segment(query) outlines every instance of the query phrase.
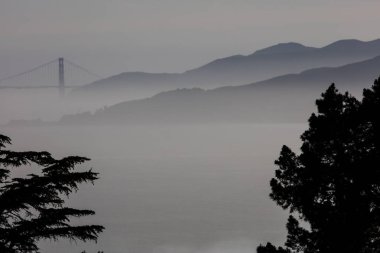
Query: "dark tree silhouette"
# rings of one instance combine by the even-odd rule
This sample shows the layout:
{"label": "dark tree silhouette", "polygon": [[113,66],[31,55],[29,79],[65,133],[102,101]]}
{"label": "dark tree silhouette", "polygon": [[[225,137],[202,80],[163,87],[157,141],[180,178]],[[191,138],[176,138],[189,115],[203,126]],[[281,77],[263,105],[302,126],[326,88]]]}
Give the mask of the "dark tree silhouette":
{"label": "dark tree silhouette", "polygon": [[[56,240],[60,238],[65,238],[73,240],[80,240],[84,241],[97,239],[99,233],[103,231],[103,226],[97,225],[90,225],[74,226],[70,224],[71,218],[85,216],[94,214],[93,210],[80,210],[64,206],[66,196],[67,197],[78,189],[79,184],[83,183],[92,182],[97,179],[97,174],[90,170],[82,172],[73,171],[75,166],[88,160],[87,158],[75,156],[66,157],[59,160],[54,159],[49,152],[17,152],[4,149],[6,145],[11,144],[10,138],[0,134],[0,252],[8,253],[31,252],[38,252],[37,242],[42,239],[51,239]],[[15,178],[11,176],[10,168],[30,165],[30,163],[34,163],[42,167],[41,173],[35,174],[31,174],[23,178]]]}
{"label": "dark tree silhouette", "polygon": [[257,253],[286,253],[289,252],[281,247],[277,248],[273,245],[271,243],[267,243],[265,246],[261,246],[261,244],[257,249]]}
{"label": "dark tree silhouette", "polygon": [[[309,128],[301,137],[302,143],[301,152],[298,156],[286,146],[283,146],[280,156],[275,163],[278,167],[273,178],[270,183],[272,190],[270,196],[277,204],[291,212],[287,225],[288,234],[286,244],[286,252],[323,253],[365,253],[380,252],[380,82],[380,78],[375,81],[371,89],[365,89],[363,93],[363,100],[359,101],[347,93],[343,94],[339,93],[333,84],[322,94],[322,98],[316,101],[318,113],[312,114],[309,120]],[[284,252],[284,249],[274,247],[270,244],[259,247],[257,252]]]}

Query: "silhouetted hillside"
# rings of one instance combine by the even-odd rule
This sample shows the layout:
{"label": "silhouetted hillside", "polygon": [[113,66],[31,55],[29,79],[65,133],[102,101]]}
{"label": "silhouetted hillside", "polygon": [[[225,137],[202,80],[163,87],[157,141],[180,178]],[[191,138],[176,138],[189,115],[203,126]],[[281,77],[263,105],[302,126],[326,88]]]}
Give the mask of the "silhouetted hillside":
{"label": "silhouetted hillside", "polygon": [[252,54],[255,55],[274,54],[294,53],[303,53],[313,51],[318,48],[312,47],[307,47],[299,43],[291,42],[287,43],[280,43],[276,45],[265,48],[257,51]]}
{"label": "silhouetted hillside", "polygon": [[112,95],[119,96],[123,95],[127,98],[149,96],[162,91],[180,88],[188,88],[197,87],[209,89],[229,85],[240,85],[259,81],[273,77],[290,73],[296,73],[308,69],[319,67],[332,67],[368,59],[380,55],[380,39],[367,42],[356,40],[341,40],[321,48],[307,47],[297,43],[283,43],[259,50],[252,54],[247,56],[239,55],[218,59],[198,68],[193,69],[182,73],[160,73],[126,72],[86,85],[74,91],[75,94],[88,95],[97,95],[101,96]]}
{"label": "silhouetted hillside", "polygon": [[286,75],[247,85],[223,87],[211,90],[204,90],[199,88],[175,90],[161,93],[149,98],[120,103],[98,111],[94,114],[69,115],[62,118],[60,123],[65,124],[121,124],[188,123],[226,122],[230,123],[239,122],[305,122],[309,113],[314,109],[314,101],[332,82],[336,83],[338,88],[342,90],[349,90],[354,94],[360,94],[362,88],[369,87],[373,81],[380,73],[380,56],[372,59],[339,67],[311,69],[298,74]]}

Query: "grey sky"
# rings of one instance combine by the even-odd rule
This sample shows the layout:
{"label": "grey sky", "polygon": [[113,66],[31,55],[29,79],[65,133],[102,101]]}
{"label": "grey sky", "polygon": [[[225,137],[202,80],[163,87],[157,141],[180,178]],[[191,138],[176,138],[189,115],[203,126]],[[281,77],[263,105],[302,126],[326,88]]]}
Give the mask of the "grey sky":
{"label": "grey sky", "polygon": [[281,42],[295,41],[314,46],[321,46],[336,40],[346,38],[355,38],[363,40],[371,40],[380,37],[378,26],[380,22],[379,12],[380,8],[380,1],[321,0],[317,1],[297,0],[120,0],[0,0],[0,77],[11,74],[62,55],[102,75],[110,75],[125,71],[140,70],[158,72],[162,71],[171,72],[183,71],[200,65],[213,59],[236,54],[248,54],[260,48]]}

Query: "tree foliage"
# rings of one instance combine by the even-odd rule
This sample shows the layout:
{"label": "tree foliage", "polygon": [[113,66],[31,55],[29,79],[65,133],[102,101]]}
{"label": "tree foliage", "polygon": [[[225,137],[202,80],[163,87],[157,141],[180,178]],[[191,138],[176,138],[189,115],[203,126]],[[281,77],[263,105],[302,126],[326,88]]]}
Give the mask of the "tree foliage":
{"label": "tree foliage", "polygon": [[[270,183],[272,190],[270,196],[277,204],[291,212],[287,225],[288,234],[285,246],[287,252],[322,253],[365,253],[380,252],[380,77],[374,83],[371,89],[365,89],[363,93],[363,100],[359,101],[348,93],[340,94],[333,83],[316,103],[318,110],[318,114],[312,114],[309,120],[309,129],[305,131],[301,137],[302,143],[301,152],[298,156],[288,146],[283,146],[279,158],[274,163],[279,167],[275,172],[275,176]],[[260,246],[257,252],[284,252],[282,248],[270,248],[274,245]]]}
{"label": "tree foliage", "polygon": [[[80,210],[65,206],[65,198],[77,191],[81,183],[92,183],[98,178],[96,173],[90,170],[80,172],[74,171],[75,166],[90,159],[77,156],[71,156],[56,160],[47,152],[17,152],[4,149],[11,143],[11,138],[0,134],[0,252],[8,253],[29,252],[38,252],[37,242],[42,239],[54,239],[65,238],[73,240],[96,240],[99,233],[103,231],[103,226],[97,225],[71,225],[70,220],[75,217],[80,217],[94,214],[93,210]],[[11,168],[30,165],[32,163],[37,164],[41,169],[41,173],[29,175],[23,178],[16,178],[11,176]]]}

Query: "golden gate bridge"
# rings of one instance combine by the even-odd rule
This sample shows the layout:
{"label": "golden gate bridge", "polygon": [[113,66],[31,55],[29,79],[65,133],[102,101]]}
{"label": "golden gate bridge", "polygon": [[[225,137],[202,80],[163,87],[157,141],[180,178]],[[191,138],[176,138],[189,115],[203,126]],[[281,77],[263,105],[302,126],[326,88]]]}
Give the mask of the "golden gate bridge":
{"label": "golden gate bridge", "polygon": [[80,65],[61,57],[39,65],[22,72],[1,78],[0,79],[0,88],[26,89],[27,88],[58,88],[61,96],[65,95],[65,89],[68,88],[77,87],[103,78],[95,73]]}

